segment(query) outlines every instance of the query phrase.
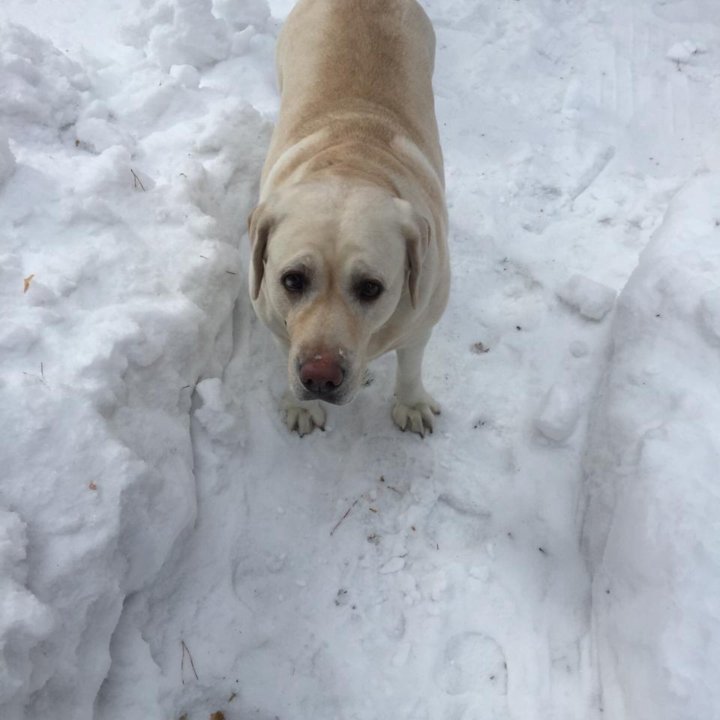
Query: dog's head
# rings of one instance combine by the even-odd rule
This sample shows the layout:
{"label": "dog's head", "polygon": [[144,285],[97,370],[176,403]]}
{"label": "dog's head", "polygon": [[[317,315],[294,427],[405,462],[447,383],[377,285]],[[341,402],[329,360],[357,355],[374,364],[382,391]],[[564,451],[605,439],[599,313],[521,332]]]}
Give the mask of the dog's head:
{"label": "dog's head", "polygon": [[342,405],[354,397],[365,372],[371,338],[384,330],[403,304],[409,313],[418,302],[422,262],[429,243],[430,227],[428,221],[416,212],[409,203],[373,186],[354,187],[301,184],[276,192],[254,210],[248,222],[251,246],[250,295],[265,319],[289,344],[289,385],[299,400],[318,399]]}

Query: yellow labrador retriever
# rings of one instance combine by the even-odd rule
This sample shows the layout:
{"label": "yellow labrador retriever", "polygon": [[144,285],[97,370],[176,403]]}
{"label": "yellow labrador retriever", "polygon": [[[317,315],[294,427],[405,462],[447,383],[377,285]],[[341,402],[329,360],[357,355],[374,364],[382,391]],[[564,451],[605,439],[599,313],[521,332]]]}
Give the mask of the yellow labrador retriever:
{"label": "yellow labrador retriever", "polygon": [[303,435],[325,424],[324,402],[343,404],[351,400],[362,383],[367,363],[387,351],[397,350],[397,376],[392,416],[397,426],[423,435],[431,430],[438,405],[425,389],[421,378],[423,353],[432,329],[444,311],[450,289],[443,170],[432,92],[435,38],[429,19],[416,0],[299,0],[287,20],[278,40],[277,61],[282,104],[262,174],[259,203],[248,220],[251,245],[250,293],[255,310],[288,352],[289,389],[284,400],[287,426]]}

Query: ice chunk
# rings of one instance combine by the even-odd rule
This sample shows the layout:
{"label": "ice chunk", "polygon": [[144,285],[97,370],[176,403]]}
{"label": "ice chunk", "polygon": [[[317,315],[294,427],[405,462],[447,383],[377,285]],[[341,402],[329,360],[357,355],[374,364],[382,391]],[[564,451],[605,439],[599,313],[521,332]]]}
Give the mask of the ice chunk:
{"label": "ice chunk", "polygon": [[170,74],[182,87],[189,88],[199,88],[200,77],[199,73],[195,67],[185,64],[179,65],[175,64],[170,69]]}
{"label": "ice chunk", "polygon": [[567,440],[575,429],[579,415],[578,401],[575,392],[570,388],[555,384],[546,395],[540,414],[535,423],[537,430],[548,439],[558,442]]}
{"label": "ice chunk", "polygon": [[704,47],[693,42],[689,41],[684,41],[673,44],[667,53],[667,58],[680,64],[689,62],[691,58],[706,51]]}
{"label": "ice chunk", "polygon": [[599,321],[612,309],[616,295],[615,291],[604,285],[579,274],[575,274],[556,292],[559,298],[586,318]]}

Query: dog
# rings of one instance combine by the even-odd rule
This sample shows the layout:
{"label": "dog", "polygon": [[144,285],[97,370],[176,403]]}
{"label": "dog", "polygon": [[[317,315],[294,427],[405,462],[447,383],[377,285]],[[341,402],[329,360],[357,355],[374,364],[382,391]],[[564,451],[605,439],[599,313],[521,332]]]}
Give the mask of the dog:
{"label": "dog", "polygon": [[441,408],[422,385],[422,364],[425,347],[447,304],[450,283],[443,160],[439,140],[432,87],[436,36],[427,15],[415,0],[300,0],[291,12],[278,38],[277,65],[281,105],[261,177],[259,202],[247,221],[251,250],[249,289],[254,310],[287,351],[289,388],[283,399],[287,427],[302,436],[326,424],[325,402],[341,405],[351,400],[363,382],[368,362],[392,350],[397,352],[397,371],[392,419],[399,428],[425,436]]}

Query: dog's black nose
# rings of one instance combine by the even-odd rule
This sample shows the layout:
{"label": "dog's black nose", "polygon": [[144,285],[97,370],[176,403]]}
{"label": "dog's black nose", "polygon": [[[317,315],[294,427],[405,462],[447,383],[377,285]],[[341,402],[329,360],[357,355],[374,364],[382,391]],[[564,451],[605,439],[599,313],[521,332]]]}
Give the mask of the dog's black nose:
{"label": "dog's black nose", "polygon": [[322,395],[329,394],[336,390],[342,383],[344,379],[344,371],[338,362],[331,357],[324,355],[318,355],[312,359],[303,363],[300,367],[299,372],[299,376],[303,385],[308,391],[318,395]]}

